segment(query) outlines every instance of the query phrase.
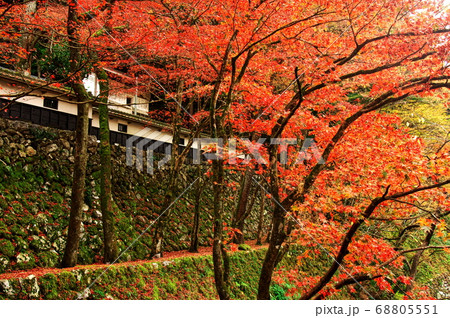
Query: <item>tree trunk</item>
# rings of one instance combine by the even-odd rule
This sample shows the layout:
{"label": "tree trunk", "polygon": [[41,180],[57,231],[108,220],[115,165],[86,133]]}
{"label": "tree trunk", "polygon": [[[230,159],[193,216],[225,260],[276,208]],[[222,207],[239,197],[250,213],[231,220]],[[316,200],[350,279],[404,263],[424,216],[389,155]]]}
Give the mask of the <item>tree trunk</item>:
{"label": "tree trunk", "polygon": [[77,34],[78,28],[77,2],[73,1],[69,1],[67,27],[69,41],[70,57],[70,66],[71,70],[74,74],[74,78],[72,82],[72,87],[76,95],[78,103],[78,110],[77,125],[75,133],[76,139],[75,138],[74,170],[72,190],[71,207],[69,224],[67,241],[62,262],[62,267],[72,267],[76,265],[81,231],[82,219],[82,207],[84,203],[85,179],[86,175],[87,155],[87,145],[89,121],[89,110],[91,107],[90,99],[82,82],[81,76],[78,70],[81,58],[80,54],[81,48]]}
{"label": "tree trunk", "polygon": [[151,252],[152,258],[158,258],[163,256],[163,229],[162,220],[158,220],[155,226],[155,230],[153,236]]}
{"label": "tree trunk", "polygon": [[200,215],[200,207],[199,203],[196,202],[194,209],[194,220],[191,235],[191,241],[190,245],[189,252],[196,253],[198,253],[199,242],[198,231],[199,233]]}
{"label": "tree trunk", "polygon": [[267,235],[265,241],[266,243],[270,243],[270,241],[272,230],[273,224],[273,220],[271,220],[271,221]]}
{"label": "tree trunk", "polygon": [[228,291],[228,273],[229,275],[228,256],[224,248],[223,241],[223,198],[223,184],[224,180],[223,167],[223,159],[213,161],[213,177],[214,209],[213,248],[213,253],[214,273],[216,288],[221,300],[226,300],[230,299]]}
{"label": "tree trunk", "polygon": [[[201,209],[200,204],[201,196],[204,188],[202,183],[199,178],[195,187],[195,194],[194,213],[194,217],[192,229],[191,234],[191,240],[190,245],[189,252],[198,253],[199,241],[198,232],[199,234],[200,218],[200,213]],[[197,170],[197,177],[201,178],[201,165],[198,165]]]}
{"label": "tree trunk", "polygon": [[[22,58],[20,57],[16,65],[17,65],[20,71],[25,75],[31,75],[31,65],[33,56],[31,53],[34,48],[39,38],[40,29],[39,31],[38,28],[34,28],[28,29],[27,27],[26,31],[19,41],[20,45],[23,49],[26,55]],[[29,1],[25,4],[26,8],[26,16],[25,18],[27,23],[30,23],[30,27],[34,24],[31,21],[38,8],[37,1],[33,0],[34,1]]]}
{"label": "tree trunk", "polygon": [[252,178],[253,172],[249,166],[248,166],[245,171],[242,177],[242,180],[240,188],[239,197],[235,212],[233,218],[232,227],[237,229],[241,231],[241,233],[235,233],[234,243],[239,244],[244,243],[244,239],[242,231],[243,230],[244,218],[247,208],[248,200],[252,183]]}
{"label": "tree trunk", "polygon": [[100,91],[99,102],[100,146],[101,190],[100,188],[100,203],[102,215],[104,242],[104,263],[111,263],[115,261],[118,255],[118,251],[115,233],[113,200],[112,195],[112,185],[111,180],[112,176],[111,155],[110,134],[108,108],[108,98],[109,86],[107,74],[103,69],[97,69],[96,71],[99,81]]}
{"label": "tree trunk", "polygon": [[282,208],[276,205],[274,211],[273,223],[270,237],[269,246],[263,264],[260,277],[258,289],[257,299],[262,300],[270,300],[270,286],[273,272],[276,266],[278,261],[280,261],[280,253],[282,249],[282,245],[285,240],[286,236],[284,229],[285,212]]}
{"label": "tree trunk", "polygon": [[257,236],[257,240],[256,244],[258,245],[262,245],[263,227],[264,216],[265,208],[265,193],[263,189],[261,189],[260,209],[259,214],[258,221]]}
{"label": "tree trunk", "polygon": [[[226,300],[230,299],[228,289],[229,265],[229,260],[223,244],[223,215],[224,211],[223,204],[224,174],[224,158],[220,155],[212,163],[212,178],[214,203],[213,208],[214,223],[213,228],[213,253],[214,273],[216,289],[221,300]],[[223,80],[228,61],[229,56],[231,52],[231,44],[237,36],[237,31],[235,31],[232,36],[225,52],[218,76],[217,77],[211,97],[209,118],[210,122],[210,128],[211,138],[220,140],[224,142],[226,136],[223,125],[223,121],[224,117],[219,117],[217,113],[218,98],[220,93],[220,87]],[[229,95],[227,107],[231,104],[231,95]],[[231,86],[235,84],[233,82]]]}
{"label": "tree trunk", "polygon": [[151,251],[152,256],[163,256],[163,246],[164,236],[167,225],[166,224],[171,211],[167,210],[175,198],[175,196],[178,186],[178,181],[177,176],[180,172],[182,160],[178,150],[181,138],[180,136],[181,132],[181,109],[180,105],[182,101],[183,82],[181,81],[178,85],[177,91],[178,101],[179,102],[174,104],[175,110],[172,121],[172,128],[173,134],[169,172],[167,179],[168,183],[166,192],[163,203],[159,212],[159,218],[155,226]]}
{"label": "tree trunk", "polygon": [[163,203],[158,213],[159,217],[155,225],[153,235],[151,250],[152,257],[162,257],[163,253],[164,233],[166,229],[167,218],[169,217],[169,213],[168,209],[170,205],[175,197],[174,191],[176,187],[175,178],[170,171],[168,176],[169,182],[168,189],[166,189],[166,193],[164,198]]}
{"label": "tree trunk", "polygon": [[272,218],[272,222],[269,245],[262,267],[260,277],[258,289],[257,299],[266,300],[270,299],[270,286],[273,272],[280,258],[280,252],[283,244],[286,238],[285,228],[285,219],[286,213],[290,208],[292,201],[285,206],[280,204],[279,189],[278,164],[278,158],[277,153],[278,149],[277,145],[269,145],[269,160],[270,191],[275,203]]}
{"label": "tree trunk", "polygon": [[70,216],[67,240],[64,255],[62,262],[62,267],[74,267],[77,263],[78,250],[81,232],[82,218],[82,209],[84,202],[85,181],[87,160],[87,142],[89,118],[88,118],[90,103],[86,102],[78,105],[78,113],[75,145],[74,166]]}
{"label": "tree trunk", "polygon": [[[412,280],[414,282],[418,271],[419,263],[420,265],[420,260],[425,250],[420,250],[416,252],[414,256],[410,267],[409,276]],[[424,240],[421,247],[426,247],[430,245],[432,237],[433,237],[436,227],[437,226],[433,223],[428,231]],[[407,292],[411,290],[413,286],[413,283],[409,284],[406,289]]]}
{"label": "tree trunk", "polygon": [[[223,215],[224,211],[223,202],[224,180],[224,160],[220,154],[219,157],[212,161],[212,180],[211,180],[213,187],[213,215],[214,219],[213,224],[213,255],[214,273],[216,289],[221,300],[229,300],[230,298],[228,289],[229,263],[228,256],[226,253],[223,241]],[[222,124],[222,121],[217,117],[216,110],[220,84],[217,81],[214,91],[210,108],[210,114],[211,136],[214,140],[216,138],[225,141],[225,135]],[[224,65],[222,65],[222,70],[223,72]]]}
{"label": "tree trunk", "polygon": [[251,208],[249,205],[249,198],[251,190],[252,183],[252,179],[254,172],[249,165],[245,171],[242,177],[241,187],[238,201],[234,216],[233,218],[232,227],[239,230],[239,232],[236,232],[234,237],[233,242],[237,244],[244,244],[244,235],[243,233],[246,216],[248,216],[247,210]]}

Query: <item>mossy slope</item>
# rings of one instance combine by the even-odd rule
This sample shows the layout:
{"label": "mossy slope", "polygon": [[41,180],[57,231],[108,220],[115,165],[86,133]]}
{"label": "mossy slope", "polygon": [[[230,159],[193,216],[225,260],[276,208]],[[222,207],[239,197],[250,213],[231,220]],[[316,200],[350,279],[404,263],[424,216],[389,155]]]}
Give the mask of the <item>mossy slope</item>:
{"label": "mossy slope", "polygon": [[[30,276],[24,279],[20,278],[0,281],[0,299],[76,299],[81,292],[84,299],[217,299],[213,276],[214,276],[212,258],[209,256],[187,257],[166,261],[143,263],[139,265],[114,265],[100,277],[105,269],[79,269],[70,272],[66,271],[56,274],[48,274],[38,277]],[[233,299],[255,299],[261,265],[266,249],[236,252],[230,255],[231,271],[231,295]],[[281,265],[284,269],[290,267],[289,263],[285,262]]]}

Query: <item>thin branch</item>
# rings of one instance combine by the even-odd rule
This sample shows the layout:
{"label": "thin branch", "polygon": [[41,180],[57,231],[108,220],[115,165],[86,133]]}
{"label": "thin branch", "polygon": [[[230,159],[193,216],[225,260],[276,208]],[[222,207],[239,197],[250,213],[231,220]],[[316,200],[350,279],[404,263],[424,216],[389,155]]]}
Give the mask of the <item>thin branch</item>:
{"label": "thin branch", "polygon": [[377,266],[379,267],[383,267],[391,263],[401,256],[408,253],[430,249],[450,249],[450,245],[445,245],[435,246],[432,245],[428,246],[424,246],[416,248],[400,251],[399,253],[387,261]]}
{"label": "thin branch", "polygon": [[301,299],[310,299],[326,286],[332,278],[348,253],[349,253],[348,248],[353,238],[360,226],[364,223],[365,219],[369,218],[381,203],[390,200],[413,194],[419,192],[441,187],[450,183],[450,179],[431,185],[417,188],[406,191],[396,193],[392,195],[388,195],[389,189],[389,185],[382,196],[374,199],[371,202],[362,214],[360,218],[354,221],[352,225],[344,237],[337,255],[335,258],[333,263],[317,284],[302,296]]}

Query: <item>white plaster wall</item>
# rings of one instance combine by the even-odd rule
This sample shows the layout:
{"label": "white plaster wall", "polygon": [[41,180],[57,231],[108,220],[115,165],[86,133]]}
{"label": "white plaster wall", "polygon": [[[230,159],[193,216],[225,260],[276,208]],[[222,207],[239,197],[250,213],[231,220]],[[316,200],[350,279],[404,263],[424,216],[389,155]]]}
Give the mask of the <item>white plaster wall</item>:
{"label": "white plaster wall", "polygon": [[[110,116],[110,130],[113,131],[118,132],[118,124],[120,123],[128,126],[128,134],[160,141],[170,143],[172,142],[172,136],[170,132],[164,131],[158,128],[150,127],[146,125],[139,123],[127,121],[126,119],[121,119]],[[70,114],[77,115],[77,105],[69,101],[61,100],[61,98],[69,98],[67,97],[62,97],[55,93],[45,89],[38,90],[33,94],[36,94],[44,92],[45,96],[58,98],[58,111]],[[4,80],[0,79],[0,95],[12,95],[22,92],[25,88],[19,85],[13,85]],[[26,96],[17,100],[20,102],[39,107],[43,107],[44,96]],[[89,111],[89,118],[92,118],[92,123],[93,127],[99,128],[99,120],[98,113],[92,113],[92,107]],[[147,114],[147,105],[145,99],[138,98],[138,102],[142,103],[139,113],[142,114]],[[120,96],[110,96],[110,100],[114,100],[126,102],[126,95]],[[123,111],[128,108],[121,106],[110,106],[111,109],[116,109]],[[194,141],[193,148],[198,148],[198,143]],[[187,139],[182,136],[185,140],[184,145],[187,145]],[[12,99],[5,96],[0,96],[3,98]],[[131,107],[127,112],[132,113]]]}
{"label": "white plaster wall", "polygon": [[[12,99],[18,94],[22,93],[25,89],[25,87],[15,84],[10,83],[3,80],[0,80],[0,97],[3,98],[8,99]],[[42,107],[43,105],[43,97],[41,96],[28,96],[17,99],[17,101],[35,106],[39,106]],[[10,95],[12,96],[7,96]]]}
{"label": "white plaster wall", "polygon": [[98,96],[100,91],[99,83],[98,82],[97,77],[94,73],[90,73],[87,78],[83,79],[83,83],[87,91],[91,93],[94,96]]}

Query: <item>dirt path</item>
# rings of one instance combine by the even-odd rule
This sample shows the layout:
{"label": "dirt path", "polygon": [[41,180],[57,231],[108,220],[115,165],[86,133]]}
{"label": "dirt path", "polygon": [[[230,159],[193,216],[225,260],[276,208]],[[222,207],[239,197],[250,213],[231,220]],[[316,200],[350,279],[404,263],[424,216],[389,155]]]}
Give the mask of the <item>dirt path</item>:
{"label": "dirt path", "polygon": [[[79,269],[90,269],[94,270],[108,267],[111,265],[100,263],[93,263],[95,264],[83,265],[79,265],[74,267],[68,268],[34,268],[29,270],[19,271],[14,271],[0,274],[0,280],[7,280],[17,278],[25,278],[31,275],[38,277],[42,276],[46,274],[51,273],[56,274],[65,271],[71,271]],[[210,255],[212,252],[212,247],[199,247],[199,253],[192,253],[186,250],[177,251],[164,253],[164,257],[159,258],[151,260],[141,260],[125,262],[118,262],[113,265],[118,267],[123,266],[130,266],[142,264],[146,263],[161,262],[168,260],[185,257],[198,257],[206,255]],[[252,241],[248,241],[245,243],[253,248],[251,249],[258,249],[263,248],[268,246],[266,244],[260,246],[256,245],[256,240]]]}

